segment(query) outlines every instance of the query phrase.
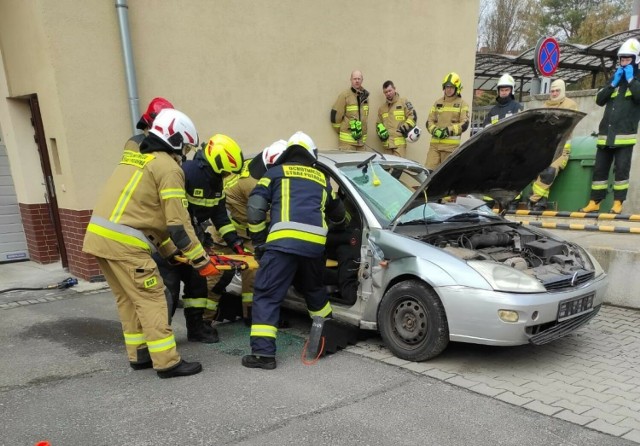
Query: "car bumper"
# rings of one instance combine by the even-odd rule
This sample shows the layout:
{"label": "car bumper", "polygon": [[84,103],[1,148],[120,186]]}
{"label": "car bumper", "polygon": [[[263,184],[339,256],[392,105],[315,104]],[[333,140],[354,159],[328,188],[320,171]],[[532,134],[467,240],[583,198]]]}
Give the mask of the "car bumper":
{"label": "car bumper", "polygon": [[[536,294],[523,294],[505,293],[457,286],[435,288],[445,307],[448,320],[451,341],[504,346],[532,343],[537,344],[546,343],[566,335],[587,323],[598,311],[603,301],[608,281],[604,274],[583,286],[562,292],[551,292]],[[558,311],[560,302],[589,295],[593,293],[593,307],[591,311],[577,314],[558,323]],[[498,310],[509,310],[518,312],[518,322],[505,322],[498,317]]]}

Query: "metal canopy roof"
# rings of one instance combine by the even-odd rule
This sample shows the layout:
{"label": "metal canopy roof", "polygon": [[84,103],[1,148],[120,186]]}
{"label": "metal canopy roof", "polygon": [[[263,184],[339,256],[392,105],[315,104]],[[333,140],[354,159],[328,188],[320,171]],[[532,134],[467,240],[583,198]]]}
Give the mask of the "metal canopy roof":
{"label": "metal canopy roof", "polygon": [[[640,29],[635,29],[608,36],[588,46],[577,44],[559,43],[560,51],[560,62],[557,70],[552,78],[562,78],[569,84],[591,75],[593,84],[597,73],[603,72],[607,73],[617,64],[617,52],[621,44],[628,39],[634,37],[640,40]],[[493,90],[499,77],[505,73],[511,74],[517,82],[516,90],[526,92],[531,89],[531,79],[538,77],[535,68],[535,46],[516,56],[485,53],[476,53],[474,89]]]}

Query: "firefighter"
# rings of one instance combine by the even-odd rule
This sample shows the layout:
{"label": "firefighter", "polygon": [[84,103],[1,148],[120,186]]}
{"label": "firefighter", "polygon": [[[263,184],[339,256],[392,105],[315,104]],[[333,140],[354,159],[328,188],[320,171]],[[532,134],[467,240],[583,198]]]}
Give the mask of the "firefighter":
{"label": "firefighter", "polygon": [[384,104],[379,107],[376,128],[377,135],[383,143],[385,154],[398,155],[396,156],[406,157],[406,138],[411,130],[415,127],[417,120],[417,114],[412,104],[405,98],[400,97],[396,90],[394,84],[391,80],[387,80],[383,85],[383,93],[386,100]]}
{"label": "firefighter", "polygon": [[[550,189],[559,172],[565,168],[568,162],[571,149],[571,143],[569,139],[565,144],[561,155],[553,161],[551,165],[541,172],[532,186],[532,192],[529,198],[528,207],[535,211],[542,211],[546,210]],[[544,103],[545,107],[569,109],[572,110],[578,110],[578,106],[576,102],[566,96],[565,91],[565,82],[561,79],[554,80],[550,87],[550,99]]]}
{"label": "firefighter", "polygon": [[369,92],[362,87],[363,77],[362,73],[357,70],[352,72],[351,77],[351,87],[341,93],[336,100],[330,114],[330,120],[334,129],[339,134],[339,150],[365,150],[365,145],[367,137],[367,120],[369,112],[369,106],[368,102]]}
{"label": "firefighter", "polygon": [[[226,205],[232,222],[238,233],[244,240],[244,245],[249,251],[253,250],[248,228],[247,213],[247,205],[251,192],[269,167],[274,164],[286,148],[287,142],[283,140],[278,140],[267,147],[256,156],[245,163],[241,173],[226,178],[224,188]],[[241,272],[242,282],[242,305],[243,319],[247,325],[251,325],[251,312],[254,290],[255,270],[248,269]]]}
{"label": "firefighter", "polygon": [[428,169],[433,170],[443,162],[459,147],[461,140],[461,135],[469,126],[469,106],[461,97],[462,86],[461,79],[457,73],[449,72],[442,81],[443,96],[437,99],[431,108],[426,125],[427,130],[432,136],[425,163]]}
{"label": "firefighter", "polygon": [[[276,369],[276,337],[281,305],[292,283],[305,298],[310,316],[331,317],[332,309],[322,281],[325,263],[324,256],[327,228],[324,211],[331,222],[340,223],[344,220],[345,213],[343,203],[332,194],[330,183],[323,173],[314,167],[317,157],[317,149],[312,139],[303,132],[296,132],[288,141],[286,150],[259,181],[249,198],[247,214],[256,256],[260,263],[255,280],[255,289],[250,337],[251,354],[242,357],[242,365],[251,368]],[[271,219],[267,228],[266,220],[269,209]]]}
{"label": "firefighter", "polygon": [[95,256],[115,297],[123,329],[126,348],[131,367],[136,370],[154,367],[160,379],[196,374],[202,370],[201,363],[183,361],[176,350],[176,342],[169,321],[168,305],[163,282],[151,254],[156,248],[164,258],[172,259],[178,253],[186,257],[202,276],[215,275],[219,273],[199,242],[190,223],[184,186],[184,175],[180,165],[186,145],[198,145],[198,135],[192,121],[182,112],[172,109],[165,109],[158,114],[148,136],[140,144],[140,153],[125,151],[93,211],[84,240],[83,251]]}
{"label": "firefighter", "polygon": [[[243,155],[240,147],[231,137],[221,134],[215,134],[209,140],[206,146],[196,152],[192,160],[186,161],[183,165],[185,177],[185,188],[189,211],[196,225],[200,228],[210,220],[227,245],[237,254],[246,254],[242,238],[238,234],[227,213],[225,201],[224,185],[223,181],[225,175],[241,172],[243,165]],[[203,325],[203,316],[207,327],[216,318],[219,302],[225,288],[233,277],[233,272],[229,271],[225,275],[207,278],[208,293],[205,300],[198,299],[193,303],[198,305],[189,311],[190,319],[194,330]]]}
{"label": "firefighter", "polygon": [[515,88],[515,81],[511,75],[507,74],[503,74],[499,79],[496,86],[497,92],[496,100],[497,104],[492,107],[485,117],[483,124],[483,128],[491,124],[495,124],[500,120],[518,113],[523,110],[523,106],[517,101],[516,102],[514,94]]}
{"label": "firefighter", "polygon": [[137,129],[143,132],[132,136],[125,144],[124,149],[136,152],[139,152],[139,146],[143,139],[147,136],[155,118],[160,111],[166,108],[174,109],[174,105],[166,99],[161,97],[153,98],[148,105],[147,109],[141,117],[136,125]]}
{"label": "firefighter", "polygon": [[595,164],[592,177],[590,201],[581,211],[586,212],[597,212],[600,208],[600,202],[605,198],[608,187],[608,174],[613,163],[615,175],[613,187],[614,202],[610,212],[616,214],[620,214],[627,195],[633,147],[637,141],[638,124],[640,117],[640,81],[638,77],[638,67],[640,52],[640,42],[633,37],[624,42],[618,51],[619,65],[608,85],[599,90],[596,95],[596,102],[600,107],[604,106],[605,110],[599,126]]}

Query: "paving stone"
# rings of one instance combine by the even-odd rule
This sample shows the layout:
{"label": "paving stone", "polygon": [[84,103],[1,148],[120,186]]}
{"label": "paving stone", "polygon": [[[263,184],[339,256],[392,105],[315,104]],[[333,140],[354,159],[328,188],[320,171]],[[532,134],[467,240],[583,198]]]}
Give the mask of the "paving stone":
{"label": "paving stone", "polygon": [[552,406],[541,402],[536,400],[535,400],[522,406],[522,407],[547,415],[553,415],[563,410],[562,408]]}
{"label": "paving stone", "polygon": [[427,362],[423,363],[410,362],[401,366],[406,369],[411,370],[418,373],[422,373],[426,371],[434,368],[434,366]]}
{"label": "paving stone", "polygon": [[381,351],[367,351],[362,354],[362,355],[370,358],[380,360],[391,357],[393,355],[389,352]]}
{"label": "paving stone", "polygon": [[[626,405],[621,404],[621,407],[617,408],[612,411],[615,414],[625,416],[632,419],[636,420],[638,426],[640,429],[640,412],[637,408],[640,404],[640,402],[625,401]],[[633,406],[635,407],[628,407]]]}
{"label": "paving stone", "polygon": [[593,408],[593,405],[583,404],[577,404],[569,400],[565,399],[561,399],[553,403],[552,405],[564,408],[576,414],[581,414]]}
{"label": "paving stone", "polygon": [[465,388],[470,388],[479,384],[478,382],[469,380],[464,378],[464,377],[458,375],[446,380],[446,382],[447,382],[454,385]]}
{"label": "paving stone", "polygon": [[494,397],[502,393],[506,392],[505,390],[491,387],[483,383],[480,383],[470,388],[469,390],[482,394],[487,396]]}
{"label": "paving stone", "polygon": [[634,429],[632,429],[632,430],[622,436],[622,438],[639,443],[640,443],[640,430]]}
{"label": "paving stone", "polygon": [[608,423],[614,425],[620,422],[626,418],[625,416],[615,415],[612,413],[604,411],[598,408],[593,408],[588,411],[583,413],[582,416],[592,417],[596,419],[599,419]]}
{"label": "paving stone", "polygon": [[445,381],[455,376],[454,374],[443,371],[436,368],[423,372],[423,374],[437,379]]}
{"label": "paving stone", "polygon": [[629,428],[616,426],[605,421],[599,420],[601,419],[597,419],[592,422],[586,425],[586,427],[605,433],[616,436],[621,436],[629,432],[630,430]]}
{"label": "paving stone", "polygon": [[580,381],[580,377],[575,377],[568,374],[563,370],[564,371],[554,372],[548,376],[549,379],[561,381],[562,383],[569,384],[574,384]]}
{"label": "paving stone", "polygon": [[384,362],[392,365],[401,366],[410,362],[410,361],[405,360],[397,357],[395,356],[394,356],[382,359],[382,362]]}
{"label": "paving stone", "polygon": [[633,429],[640,429],[640,424],[637,419],[633,418],[626,418],[615,425],[622,427],[627,427]]}
{"label": "paving stone", "polygon": [[563,410],[553,415],[553,416],[570,422],[576,424],[581,425],[585,425],[595,420],[593,417],[587,417],[577,414],[570,410]]}
{"label": "paving stone", "polygon": [[522,406],[532,401],[530,399],[521,397],[511,392],[503,392],[505,393],[498,394],[495,398],[514,405]]}
{"label": "paving stone", "polygon": [[521,396],[526,398],[530,398],[534,400],[539,401],[546,404],[551,404],[559,400],[560,397],[549,393],[545,393],[537,390],[532,390],[532,391],[522,395]]}

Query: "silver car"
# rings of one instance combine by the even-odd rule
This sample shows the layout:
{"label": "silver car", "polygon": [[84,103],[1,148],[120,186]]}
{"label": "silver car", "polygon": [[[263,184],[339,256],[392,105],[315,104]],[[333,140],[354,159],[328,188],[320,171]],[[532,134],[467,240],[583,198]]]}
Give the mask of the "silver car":
{"label": "silver car", "polygon": [[[526,111],[487,128],[467,141],[431,175],[421,164],[402,158],[370,152],[320,152],[318,165],[331,179],[334,190],[342,197],[350,217],[348,230],[354,234],[360,248],[359,262],[352,272],[358,282],[355,303],[334,292],[332,296],[333,317],[363,329],[379,331],[387,347],[398,357],[413,361],[423,361],[437,356],[453,341],[502,346],[546,343],[566,335],[588,322],[599,311],[607,285],[607,276],[596,260],[581,247],[544,231],[509,221],[493,211],[494,206],[504,208],[538,173],[548,166],[576,124],[585,114],[559,109],[540,109]],[[284,305],[305,311],[304,300],[293,289]]]}

